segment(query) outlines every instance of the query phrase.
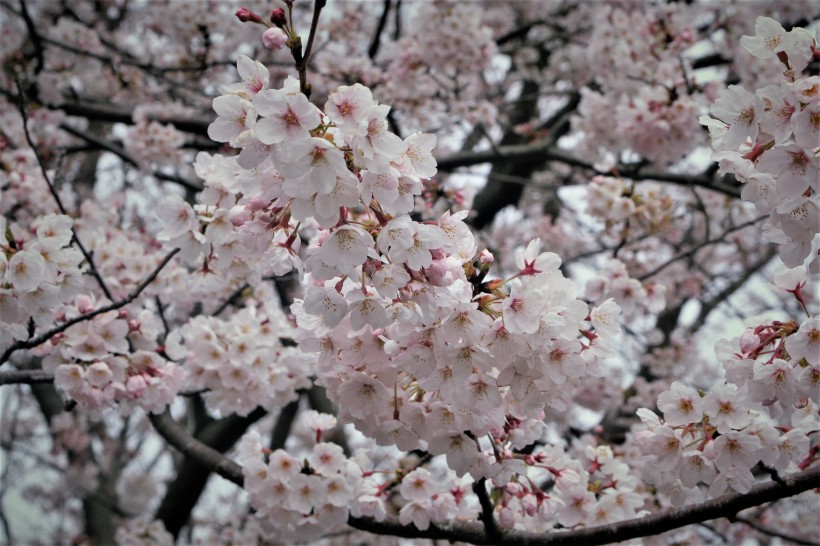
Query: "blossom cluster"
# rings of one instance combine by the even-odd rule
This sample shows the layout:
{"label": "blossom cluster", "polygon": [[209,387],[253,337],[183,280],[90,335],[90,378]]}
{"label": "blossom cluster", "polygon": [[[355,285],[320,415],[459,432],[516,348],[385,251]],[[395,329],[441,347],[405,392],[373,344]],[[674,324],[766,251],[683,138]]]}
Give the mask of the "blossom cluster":
{"label": "blossom cluster", "polygon": [[453,114],[472,123],[482,122],[489,126],[495,123],[497,113],[494,105],[481,97],[480,92],[485,84],[481,75],[483,70],[489,67],[497,49],[491,30],[483,19],[481,11],[461,3],[429,3],[421,6],[414,17],[421,31],[409,33],[388,48],[386,53],[389,63],[381,77],[382,92],[387,100],[420,121],[423,126],[434,126],[442,123]]}
{"label": "blossom cluster", "polygon": [[[422,277],[409,268],[391,301],[380,301],[378,283],[373,297],[363,296],[361,287],[344,282],[342,292],[353,300],[348,317],[342,295],[333,292],[334,280],[308,291],[305,300],[292,306],[300,327],[297,338],[304,349],[318,351],[318,381],[340,406],[341,416],[382,445],[395,445],[404,450],[424,449],[433,454],[446,454],[448,465],[460,475],[491,476],[501,471],[501,462],[484,451],[478,440],[496,430],[515,428],[530,429],[541,419],[544,406],[563,411],[570,405],[573,389],[586,377],[603,374],[599,357],[610,355],[604,341],[619,331],[617,305],[611,300],[591,310],[579,298],[579,288],[559,272],[560,259],[553,253],[541,253],[539,239],[517,252],[519,272],[510,279],[491,280],[480,286],[489,291],[476,297],[465,271],[476,270],[472,263],[456,255],[444,256],[443,275],[431,278],[431,268]],[[388,264],[372,275],[372,282],[379,283],[380,273],[393,264]],[[334,306],[344,308],[337,322],[327,323],[336,318]],[[538,439],[523,435],[519,447]],[[487,255],[482,253],[475,262],[480,266]],[[363,313],[361,302],[370,302]],[[322,317],[310,316],[313,309]]]}
{"label": "blossom cluster", "polygon": [[505,453],[504,469],[492,481],[498,496],[498,522],[505,528],[527,529],[536,532],[546,532],[557,526],[568,528],[580,525],[593,526],[638,517],[644,514],[645,494],[641,491],[639,478],[626,462],[607,445],[599,445],[589,436],[583,436],[572,449],[566,451],[556,446],[548,445],[536,448],[530,455]]}
{"label": "blossom cluster", "polygon": [[50,322],[52,310],[79,292],[82,286],[82,267],[83,257],[79,250],[71,246],[73,221],[65,215],[50,214],[36,218],[28,231],[21,228],[19,224],[7,222],[4,216],[0,216],[0,293],[0,310],[3,316],[3,328],[0,334],[0,348],[16,340],[26,339],[30,336],[29,327]]}
{"label": "blossom cluster", "polygon": [[124,143],[125,150],[130,153],[137,163],[143,168],[178,164],[182,157],[180,147],[184,144],[185,138],[183,133],[176,129],[172,125],[162,124],[156,121],[139,120],[136,124],[128,129],[125,134]]}
{"label": "blossom cluster", "polygon": [[260,434],[251,432],[244,437],[238,447],[238,456],[243,468],[246,489],[250,496],[250,504],[256,511],[255,516],[265,530],[294,539],[304,539],[343,529],[346,525],[351,506],[361,492],[363,479],[361,468],[345,456],[340,445],[318,441],[303,462],[281,449],[272,452],[262,447]]}
{"label": "blossom cluster", "polygon": [[[647,427],[636,435],[635,442],[644,454],[652,456],[653,464],[647,476],[649,481],[660,486],[678,503],[691,496],[697,496],[696,488],[699,483],[709,484],[708,495],[717,497],[729,488],[741,493],[748,493],[754,481],[751,469],[759,463],[772,472],[786,473],[805,468],[817,460],[817,449],[811,447],[810,433],[819,428],[818,409],[820,402],[820,317],[813,315],[799,324],[795,321],[754,321],[739,339],[719,341],[716,351],[725,371],[725,382],[704,393],[676,381],[658,397],[657,407],[664,414],[662,419],[645,408],[637,412]],[[791,293],[803,304],[802,288],[806,285],[805,267],[776,278],[780,289]]]}
{"label": "blossom cluster", "polygon": [[[688,62],[682,53],[694,43],[697,32],[692,23],[691,15],[678,6],[670,5],[654,11],[610,5],[594,9],[590,19],[601,32],[593,32],[590,41],[583,54],[587,59],[587,66],[596,66],[596,71],[588,78],[596,81],[595,90],[588,86],[582,87],[578,115],[572,118],[573,127],[584,135],[578,147],[596,157],[605,149],[609,155],[629,151],[655,163],[673,163],[687,155],[698,141],[699,128],[696,120],[701,98],[689,89],[686,73]],[[578,66],[577,72],[586,76],[587,71]]]}
{"label": "blossom cluster", "polygon": [[478,515],[479,506],[468,479],[458,479],[451,470],[438,468],[429,470],[412,457],[378,462],[363,449],[348,457],[339,445],[323,441],[325,433],[336,425],[335,417],[310,410],[302,419],[313,435],[296,457],[281,449],[272,451],[263,447],[260,435],[252,431],[242,439],[236,452],[243,467],[245,486],[250,495],[249,501],[255,512],[254,520],[265,534],[297,540],[306,540],[344,528],[349,517],[370,517],[383,522],[389,513],[395,513],[403,525],[415,524],[418,529],[425,530],[433,523],[442,524],[458,519],[471,520]]}
{"label": "blossom cluster", "polygon": [[[573,391],[587,377],[603,375],[599,357],[610,355],[605,341],[618,332],[618,306],[610,300],[591,310],[580,298],[580,288],[561,273],[558,255],[541,251],[540,239],[516,251],[515,268],[507,278],[489,279],[493,255],[481,251],[464,221],[467,212],[441,214],[437,220],[418,222],[410,216],[425,181],[436,174],[433,136],[417,133],[403,140],[388,130],[388,107],[377,103],[364,85],[344,86],[329,94],[323,111],[309,103],[296,79],[288,78],[281,89],[268,89],[269,74],[262,64],[243,57],[237,64],[242,82],[226,87],[213,106],[219,116],[209,129],[210,137],[242,150],[235,158],[199,156],[196,168],[207,184],[200,204],[193,208],[174,196],[162,202],[157,213],[166,226],[159,237],[182,248],[182,258],[211,270],[229,271],[225,255],[236,262],[240,253],[225,249],[238,243],[257,261],[274,265],[273,274],[282,274],[294,266],[305,273],[306,293],[291,306],[298,325],[294,337],[303,351],[317,359],[317,381],[340,408],[340,417],[382,445],[446,455],[447,465],[461,475],[496,476],[508,463],[486,451],[483,438],[497,431],[517,431],[498,443],[523,447],[537,439],[545,405],[561,412],[571,404]],[[213,319],[197,318],[184,335],[194,362],[220,362],[229,344]],[[201,366],[214,381],[201,385],[240,392],[252,375],[237,359],[236,366]],[[299,231],[302,225],[315,233],[301,260]],[[220,358],[210,358],[203,335],[218,343],[208,345]]]}
{"label": "blossom cluster", "polygon": [[276,302],[272,300],[258,307],[250,306],[243,308],[225,320],[210,316],[198,315],[168,336],[165,345],[166,354],[177,361],[184,361],[184,388],[189,391],[205,391],[203,397],[210,406],[224,415],[232,413],[246,415],[258,407],[270,410],[283,407],[298,397],[296,390],[309,387],[310,363],[302,352],[294,347],[288,336],[292,335],[292,329]]}
{"label": "blossom cluster", "polygon": [[[649,161],[663,164],[674,163],[688,154],[698,139],[699,127],[696,118],[699,108],[698,99],[685,93],[680,94],[660,85],[645,85],[634,95],[623,94],[616,108],[616,123],[612,122],[612,98],[586,88],[581,93],[582,101],[579,107],[579,116],[573,117],[573,127],[585,134],[582,149],[597,152],[598,148],[605,146],[608,152],[630,151]],[[617,126],[617,133],[612,131]]]}
{"label": "blossom cluster", "polygon": [[[125,310],[102,313],[71,326],[44,349],[43,369],[54,373],[56,387],[69,399],[74,401],[92,416],[100,416],[104,410],[116,402],[125,413],[136,406],[155,413],[163,411],[173,400],[182,385],[182,370],[155,351],[159,329],[154,313],[144,310],[133,317]],[[68,305],[64,305],[61,319],[65,320],[91,312],[105,305],[105,301],[96,301],[87,295],[79,295]]]}
{"label": "blossom cluster", "polygon": [[648,233],[656,233],[664,230],[668,227],[679,212],[678,207],[671,196],[651,184],[642,184],[638,187],[635,182],[626,179],[599,175],[592,178],[587,189],[587,212],[611,225],[629,220],[631,227],[642,226]]}
{"label": "blossom cluster", "polygon": [[612,258],[607,261],[601,274],[588,281],[585,286],[585,295],[591,301],[603,306],[606,301],[614,301],[623,313],[623,318],[630,321],[633,325],[638,317],[655,316],[666,308],[665,286],[659,283],[641,281],[631,277],[625,264],[616,258]]}
{"label": "blossom cluster", "polygon": [[741,45],[756,57],[781,63],[784,70],[782,82],[765,86],[751,93],[739,85],[728,86],[709,111],[713,117],[702,116],[700,121],[709,128],[714,158],[720,165],[720,173],[733,173],[743,184],[742,199],[753,202],[760,212],[769,214],[769,219],[763,229],[767,239],[780,245],[780,256],[788,267],[797,267],[810,257],[813,272],[820,266],[814,241],[820,227],[820,162],[817,156],[820,143],[820,77],[807,75],[804,70],[817,53],[817,38],[808,31],[799,27],[787,32],[774,19],[759,17],[756,22],[754,36],[743,36]]}

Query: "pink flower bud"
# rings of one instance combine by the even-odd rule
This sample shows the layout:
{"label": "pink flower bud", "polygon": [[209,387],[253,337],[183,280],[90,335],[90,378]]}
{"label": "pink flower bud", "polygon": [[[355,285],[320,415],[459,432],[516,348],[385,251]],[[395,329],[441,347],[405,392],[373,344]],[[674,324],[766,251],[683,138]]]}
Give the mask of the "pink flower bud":
{"label": "pink flower bud", "polygon": [[446,275],[448,272],[446,268],[441,261],[433,261],[429,267],[423,270],[429,283],[435,286],[444,286],[447,284],[446,279]]}
{"label": "pink flower bud", "polygon": [[515,517],[513,511],[508,507],[504,507],[499,511],[498,515],[499,525],[504,528],[510,529],[514,527],[515,523]]}
{"label": "pink flower bud", "polygon": [[758,348],[760,342],[760,338],[755,333],[752,329],[748,329],[740,336],[740,348],[743,353],[748,353],[753,351]]}
{"label": "pink flower bud", "polygon": [[143,375],[139,374],[138,375],[134,375],[129,378],[126,383],[126,391],[129,396],[133,398],[136,398],[142,395],[142,394],[147,387],[147,383]]}
{"label": "pink flower bud", "polygon": [[232,225],[236,227],[240,227],[251,219],[251,212],[241,205],[236,206],[232,207],[228,214],[228,218]]}
{"label": "pink flower bud", "polygon": [[93,310],[93,303],[90,297],[86,295],[80,294],[75,299],[75,303],[77,307],[79,312],[84,314],[88,312]]}
{"label": "pink flower bud", "polygon": [[267,202],[259,198],[253,198],[246,203],[245,206],[246,209],[251,212],[257,212],[266,208]]}
{"label": "pink flower bud", "polygon": [[242,7],[235,12],[235,16],[242,22],[246,22],[263,23],[261,17],[253,12],[246,8]]}
{"label": "pink flower bud", "polygon": [[282,49],[286,44],[288,40],[287,34],[280,28],[270,28],[265,31],[262,36],[262,42],[265,47],[271,49]]}
{"label": "pink flower bud", "polygon": [[446,253],[441,249],[434,249],[430,250],[433,260],[441,260],[445,258],[446,257]]}
{"label": "pink flower bud", "polygon": [[273,24],[277,27],[281,28],[285,26],[287,22],[285,11],[281,8],[276,8],[271,12],[270,19]]}

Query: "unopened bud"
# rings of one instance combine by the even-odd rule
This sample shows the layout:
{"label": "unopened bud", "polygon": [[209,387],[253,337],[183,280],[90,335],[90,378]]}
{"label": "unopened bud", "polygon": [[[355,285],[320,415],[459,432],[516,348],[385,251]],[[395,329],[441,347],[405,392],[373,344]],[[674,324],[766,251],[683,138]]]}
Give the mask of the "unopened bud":
{"label": "unopened bud", "polygon": [[275,8],[277,9],[272,10],[270,17],[271,22],[277,27],[282,28],[287,24],[287,18],[284,9],[280,8]]}
{"label": "unopened bud", "polygon": [[288,38],[287,34],[280,28],[269,28],[262,34],[262,42],[265,47],[269,49],[282,49],[287,44]]}
{"label": "unopened bud", "polygon": [[245,204],[245,208],[249,211],[254,213],[263,210],[267,207],[268,203],[264,200],[260,198],[252,198]]}
{"label": "unopened bud", "polygon": [[242,7],[235,12],[235,16],[242,22],[263,23],[262,18],[258,15],[246,8]]}
{"label": "unopened bud", "polygon": [[486,248],[479,253],[478,259],[480,264],[485,265],[492,264],[494,261],[494,257]]}
{"label": "unopened bud", "polygon": [[246,210],[245,206],[236,205],[229,211],[228,215],[228,219],[234,227],[240,227],[249,221],[250,221],[252,215],[250,211]]}

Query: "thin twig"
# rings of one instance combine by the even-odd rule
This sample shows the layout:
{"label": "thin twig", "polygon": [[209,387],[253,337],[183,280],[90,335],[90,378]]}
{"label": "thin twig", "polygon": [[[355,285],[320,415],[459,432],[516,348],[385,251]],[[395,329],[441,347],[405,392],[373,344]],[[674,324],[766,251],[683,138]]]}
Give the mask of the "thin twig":
{"label": "thin twig", "polygon": [[300,91],[310,99],[311,88],[307,81],[307,69],[318,27],[319,18],[322,10],[325,7],[327,0],[315,0],[312,20],[307,43],[304,53],[301,50],[301,44],[298,40],[293,44],[291,51],[295,61],[300,83]]}
{"label": "thin twig", "polygon": [[743,517],[735,517],[734,521],[742,523],[765,535],[777,538],[797,544],[808,546],[820,546],[820,542],[812,541],[795,537],[787,534],[763,527],[751,520]]}
{"label": "thin twig", "polygon": [[17,342],[12,345],[4,352],[0,358],[0,366],[8,361],[11,355],[16,351],[34,348],[47,341],[56,335],[66,330],[72,326],[78,323],[89,320],[98,315],[119,309],[133,302],[157,277],[161,271],[170,261],[180,249],[175,249],[165,256],[165,257],[150,275],[130,294],[123,299],[119,301],[73,318],[68,320],[59,326],[55,327],[32,339]]}
{"label": "thin twig", "polygon": [[20,0],[20,14],[22,17],[29,33],[32,45],[34,45],[36,62],[35,69],[35,74],[39,74],[44,67],[44,60],[43,39],[37,30],[36,26],[29,13],[26,4],[25,0]]}
{"label": "thin twig", "polygon": [[680,260],[691,256],[701,249],[711,245],[721,243],[726,241],[726,236],[734,232],[754,225],[767,218],[769,215],[763,215],[756,218],[733,227],[727,230],[719,237],[707,240],[695,246],[690,249],[675,256],[654,269],[638,278],[639,281],[643,282],[649,278],[657,274],[672,264]]}
{"label": "thin twig", "polygon": [[234,291],[213,313],[212,316],[217,317],[231,305],[234,304],[241,295],[249,286],[248,284],[243,284]]}
{"label": "thin twig", "polygon": [[[43,176],[56,203],[62,215],[68,215],[54,184],[49,177],[44,159],[35,145],[28,128],[28,118],[25,106],[25,96],[21,82],[18,80],[16,83],[18,90],[18,108],[22,118],[25,137],[28,144],[34,153],[40,167]],[[91,274],[96,280],[103,292],[109,300],[113,299],[111,293],[102,277],[97,269],[92,256],[84,246],[77,235],[76,231],[72,225],[72,242],[78,247],[88,264],[89,270]]]}
{"label": "thin twig", "polygon": [[170,328],[164,313],[164,306],[158,294],[155,298],[155,302],[157,306],[157,310],[163,325],[164,333],[161,341],[164,342],[170,332]]}
{"label": "thin twig", "polygon": [[[130,165],[138,168],[141,166],[136,159],[123,148],[114,144],[73,127],[65,123],[61,123],[60,128],[73,135],[99,148],[114,154]],[[170,175],[158,171],[154,171],[149,173],[157,179],[174,182],[192,191],[200,191],[203,189],[200,185],[184,179],[178,176]]]}
{"label": "thin twig", "polygon": [[[516,144],[500,146],[495,150],[487,150],[460,152],[436,158],[439,171],[449,172],[458,168],[484,164],[494,164],[516,159],[528,159],[558,162],[591,171],[598,175],[611,176],[612,173],[598,170],[590,163],[572,155],[568,151],[557,148],[549,138],[545,140],[528,144]],[[720,180],[715,180],[709,169],[698,175],[692,175],[640,169],[634,172],[630,172],[628,178],[635,180],[648,180],[688,186],[693,185],[721,193],[734,198],[740,198],[740,188]]]}

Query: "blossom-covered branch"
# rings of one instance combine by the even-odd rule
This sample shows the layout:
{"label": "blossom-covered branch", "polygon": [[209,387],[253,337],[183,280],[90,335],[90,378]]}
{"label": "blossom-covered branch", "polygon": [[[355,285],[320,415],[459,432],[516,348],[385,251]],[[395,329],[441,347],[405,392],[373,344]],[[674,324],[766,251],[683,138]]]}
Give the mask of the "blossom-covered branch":
{"label": "blossom-covered branch", "polygon": [[136,300],[142,293],[157,277],[162,270],[180,250],[175,248],[167,254],[160,262],[158,266],[137,286],[135,290],[124,298],[115,302],[71,318],[33,338],[17,341],[6,349],[0,357],[0,365],[6,363],[14,352],[37,347],[76,324],[90,320],[99,315],[120,309]]}
{"label": "blossom-covered branch", "polygon": [[[658,513],[627,521],[581,529],[541,534],[504,530],[489,534],[484,526],[476,524],[454,524],[446,526],[432,526],[425,531],[389,520],[377,521],[372,518],[352,517],[348,521],[352,527],[369,532],[406,538],[420,538],[466,542],[473,544],[508,544],[512,546],[541,546],[602,545],[661,533],[697,523],[723,517],[731,517],[748,508],[790,497],[820,487],[820,467],[785,477],[780,483],[773,481],[756,485],[747,494],[731,494],[697,504]],[[196,458],[199,462],[233,483],[242,486],[244,482],[242,467],[215,450],[199,442],[175,422],[167,413],[151,416],[152,423],[168,442],[188,456]]]}

